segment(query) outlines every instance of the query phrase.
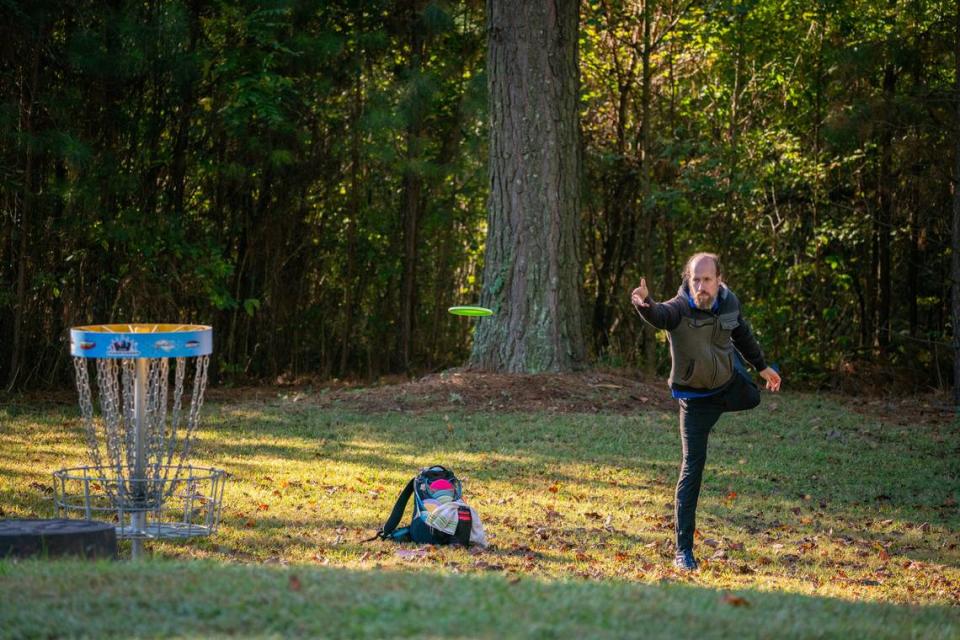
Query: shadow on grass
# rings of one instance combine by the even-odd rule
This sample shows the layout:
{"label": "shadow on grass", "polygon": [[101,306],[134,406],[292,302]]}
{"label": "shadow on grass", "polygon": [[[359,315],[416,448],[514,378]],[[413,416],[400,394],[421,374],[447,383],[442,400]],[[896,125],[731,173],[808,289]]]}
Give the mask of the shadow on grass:
{"label": "shadow on grass", "polygon": [[27,561],[19,564],[0,563],[0,614],[7,637],[138,637],[219,635],[353,638],[357,637],[610,638],[614,637],[689,638],[775,637],[780,638],[956,638],[960,632],[960,611],[946,607],[924,607],[855,602],[815,596],[742,590],[732,594],[683,583],[645,585],[608,581],[549,581],[490,574],[455,575],[449,572],[354,570],[303,566],[277,567],[226,565],[203,561],[186,563],[164,561],[97,563]]}
{"label": "shadow on grass", "polygon": [[[288,470],[296,475],[321,477],[326,468],[336,468],[341,476],[323,480],[343,488],[362,476],[387,486],[376,507],[385,518],[396,494],[418,467],[437,461],[452,465],[459,475],[469,478],[472,495],[487,495],[506,483],[535,500],[552,500],[546,488],[554,484],[584,495],[579,502],[586,506],[600,490],[610,494],[594,498],[612,508],[641,490],[653,493],[662,506],[672,500],[679,458],[676,414],[648,411],[636,416],[496,414],[360,415],[290,403],[277,402],[257,405],[230,404],[210,406],[195,453],[209,463],[224,467],[241,483]],[[913,525],[926,522],[956,529],[958,510],[934,510],[949,492],[943,487],[958,486],[957,470],[943,450],[952,450],[960,441],[958,434],[946,433],[947,443],[928,442],[925,437],[894,426],[882,432],[864,425],[862,417],[844,413],[839,409],[800,400],[782,403],[778,411],[763,409],[723,418],[712,436],[701,513],[702,522],[714,517],[751,535],[786,524],[815,532],[803,518],[816,519],[837,533],[882,540],[885,534],[860,530],[866,518],[890,518]],[[381,524],[348,517],[328,519],[305,513],[316,525],[370,530]],[[6,493],[12,505],[30,509],[45,501],[22,492]],[[37,421],[46,425],[58,416],[38,409]],[[734,503],[721,501],[729,486],[740,495]],[[662,527],[654,535],[645,524],[643,533],[661,539],[670,536]],[[270,530],[302,524],[281,518]],[[914,555],[924,559],[937,559],[932,547]],[[61,437],[82,440],[80,431],[72,430]],[[619,542],[634,543],[625,532]],[[311,487],[321,497],[321,487]]]}
{"label": "shadow on grass", "polygon": [[[679,441],[675,415],[649,411],[635,418],[620,416],[565,415],[547,416],[477,414],[461,416],[383,414],[364,416],[298,408],[296,415],[284,416],[282,405],[247,413],[243,421],[229,420],[229,425],[209,425],[224,441],[204,443],[210,458],[241,458],[252,455],[303,461],[331,459],[404,476],[415,471],[406,460],[428,465],[437,454],[447,455],[451,465],[483,480],[488,468],[497,469],[489,475],[510,473],[510,466],[546,472],[536,477],[562,483],[581,483],[585,477],[564,472],[563,465],[637,469],[641,476],[673,484],[679,463]],[[846,505],[876,507],[901,520],[953,525],[960,523],[960,512],[956,508],[917,513],[950,500],[951,487],[960,486],[957,470],[943,450],[960,447],[960,436],[948,431],[946,443],[927,442],[924,435],[891,426],[865,431],[858,415],[835,415],[827,409],[810,409],[809,419],[801,406],[793,413],[762,411],[723,417],[711,438],[706,481],[739,482],[742,495],[779,495],[785,502],[808,500]],[[832,421],[828,430],[812,430],[801,420],[824,421],[825,413]],[[643,487],[624,483],[620,485],[623,490]]]}

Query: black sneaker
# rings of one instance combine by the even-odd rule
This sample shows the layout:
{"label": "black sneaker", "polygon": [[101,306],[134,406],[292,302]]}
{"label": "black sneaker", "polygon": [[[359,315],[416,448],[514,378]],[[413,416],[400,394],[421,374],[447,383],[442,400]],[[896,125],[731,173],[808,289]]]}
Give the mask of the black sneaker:
{"label": "black sneaker", "polygon": [[693,554],[692,550],[681,550],[676,553],[674,561],[674,567],[683,571],[694,571],[698,569],[698,564]]}

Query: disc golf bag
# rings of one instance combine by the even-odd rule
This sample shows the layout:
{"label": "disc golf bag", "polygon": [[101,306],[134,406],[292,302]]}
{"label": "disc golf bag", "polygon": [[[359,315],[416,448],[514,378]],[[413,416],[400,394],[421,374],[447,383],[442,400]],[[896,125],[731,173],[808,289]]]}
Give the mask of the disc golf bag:
{"label": "disc golf bag", "polygon": [[[486,536],[476,511],[462,500],[462,484],[453,471],[439,464],[421,469],[415,477],[410,480],[400,494],[386,522],[373,538],[403,542],[410,541],[423,544],[453,544],[487,546]],[[399,527],[411,497],[413,498],[413,513],[409,526]]]}

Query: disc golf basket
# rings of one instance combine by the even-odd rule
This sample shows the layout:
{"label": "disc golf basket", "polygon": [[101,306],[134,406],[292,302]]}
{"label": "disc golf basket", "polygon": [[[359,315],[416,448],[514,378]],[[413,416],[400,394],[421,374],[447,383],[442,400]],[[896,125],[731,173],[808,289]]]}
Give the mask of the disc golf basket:
{"label": "disc golf basket", "polygon": [[[198,325],[114,324],[71,328],[71,348],[90,464],[54,472],[55,503],[59,517],[76,517],[114,521],[118,538],[132,540],[132,558],[141,556],[144,540],[204,536],[214,533],[220,521],[225,475],[224,470],[190,465],[190,452],[206,387],[209,356],[212,351],[212,327]],[[100,412],[95,416],[89,361],[95,370]]]}

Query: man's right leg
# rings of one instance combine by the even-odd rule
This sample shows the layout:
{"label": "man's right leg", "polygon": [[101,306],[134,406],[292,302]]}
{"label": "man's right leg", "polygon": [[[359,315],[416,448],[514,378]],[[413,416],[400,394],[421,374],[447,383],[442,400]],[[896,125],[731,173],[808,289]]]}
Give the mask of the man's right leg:
{"label": "man's right leg", "polygon": [[721,415],[722,410],[714,397],[680,400],[680,430],[682,449],[682,462],[675,497],[676,549],[678,553],[692,553],[696,518],[696,511],[706,459],[707,442],[710,431]]}

